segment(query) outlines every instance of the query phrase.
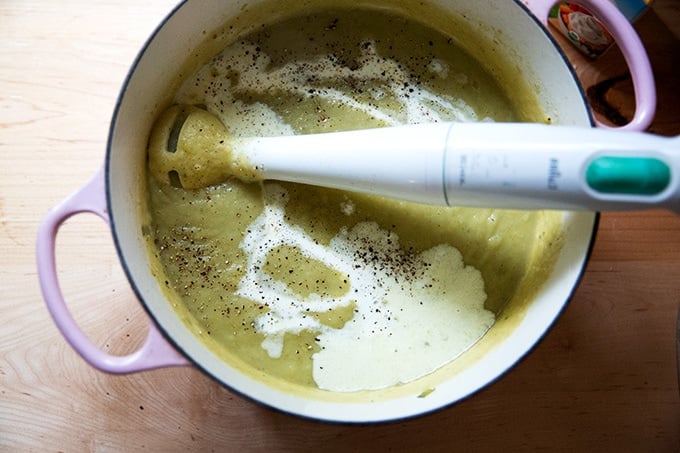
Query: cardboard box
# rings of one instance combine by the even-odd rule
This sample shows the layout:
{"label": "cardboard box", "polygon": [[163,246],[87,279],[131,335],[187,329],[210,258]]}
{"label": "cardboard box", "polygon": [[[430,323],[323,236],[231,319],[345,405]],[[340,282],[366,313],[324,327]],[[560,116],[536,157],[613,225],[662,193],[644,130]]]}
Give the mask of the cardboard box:
{"label": "cardboard box", "polygon": [[[586,55],[595,58],[604,53],[614,42],[612,37],[606,28],[588,10],[577,3],[569,2],[559,2],[552,8],[549,17],[549,23],[558,30],[574,45]],[[639,18],[649,6],[652,0],[601,0],[605,1],[613,1],[625,17],[632,23]]]}

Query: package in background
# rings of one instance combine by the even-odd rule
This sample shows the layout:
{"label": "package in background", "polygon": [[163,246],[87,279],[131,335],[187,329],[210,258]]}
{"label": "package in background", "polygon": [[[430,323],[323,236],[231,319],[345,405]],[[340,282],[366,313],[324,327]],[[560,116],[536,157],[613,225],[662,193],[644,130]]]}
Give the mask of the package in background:
{"label": "package in background", "polygon": [[[585,8],[576,3],[568,2],[558,2],[551,10],[548,22],[570,40],[569,41],[585,54],[594,58],[602,54],[613,44],[614,40],[606,28]],[[630,22],[634,22],[648,7],[652,0],[601,0],[605,1],[612,1]]]}

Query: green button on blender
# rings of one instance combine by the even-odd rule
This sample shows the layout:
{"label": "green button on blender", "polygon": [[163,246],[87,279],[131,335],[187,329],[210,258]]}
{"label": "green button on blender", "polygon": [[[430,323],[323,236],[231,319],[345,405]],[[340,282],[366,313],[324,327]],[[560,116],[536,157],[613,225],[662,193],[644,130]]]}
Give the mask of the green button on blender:
{"label": "green button on blender", "polygon": [[657,158],[638,157],[602,156],[594,160],[588,165],[585,176],[587,185],[595,191],[606,194],[621,194],[649,196],[661,193],[669,186],[671,179],[671,171],[667,164]]}

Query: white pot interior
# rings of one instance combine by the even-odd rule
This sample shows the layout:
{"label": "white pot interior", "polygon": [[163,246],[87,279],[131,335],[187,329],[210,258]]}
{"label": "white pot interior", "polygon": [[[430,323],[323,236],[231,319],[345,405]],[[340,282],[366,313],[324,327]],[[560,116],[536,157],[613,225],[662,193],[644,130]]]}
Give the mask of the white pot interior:
{"label": "white pot interior", "polygon": [[[523,357],[542,336],[560,313],[577,283],[586,261],[596,220],[594,213],[565,214],[565,242],[552,277],[529,306],[503,335],[488,335],[479,344],[486,352],[470,363],[439,372],[421,385],[379,396],[368,394],[323,398],[288,389],[269,386],[246,375],[215,357],[185,326],[167,301],[154,275],[160,271],[150,260],[141,226],[146,224],[144,190],[147,139],[152,123],[158,113],[167,106],[171,90],[185,74],[181,73],[184,63],[193,59],[195,51],[212,33],[237,15],[257,11],[260,0],[246,3],[220,0],[190,0],[181,4],[160,27],[140,54],[124,87],[112,125],[107,158],[107,189],[115,239],[128,276],[138,295],[163,332],[204,371],[236,391],[273,407],[302,416],[328,420],[358,422],[390,420],[430,412],[472,394],[497,378]],[[469,25],[495,44],[494,48],[484,50],[479,58],[494,59],[500,56],[511,62],[537,92],[543,109],[554,123],[589,126],[591,122],[582,94],[574,75],[560,53],[539,24],[520,4],[490,0],[435,0],[434,5],[449,11],[454,17],[464,17]],[[291,9],[299,10],[325,4],[322,0],[309,0],[299,2],[291,1]],[[275,10],[265,5],[263,14],[254,14],[250,17],[273,17],[284,9],[281,2],[275,2]],[[366,3],[392,3],[414,14],[420,14],[419,7],[406,2],[379,2],[371,0]],[[437,389],[423,399],[417,396],[430,387]],[[447,19],[439,15],[437,26],[447,28]]]}

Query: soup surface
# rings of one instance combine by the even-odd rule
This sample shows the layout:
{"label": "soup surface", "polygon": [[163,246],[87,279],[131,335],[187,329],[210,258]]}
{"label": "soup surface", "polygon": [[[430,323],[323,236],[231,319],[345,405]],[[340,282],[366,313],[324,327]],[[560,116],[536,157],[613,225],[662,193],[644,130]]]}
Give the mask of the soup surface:
{"label": "soup surface", "polygon": [[[558,246],[559,213],[433,207],[340,191],[278,182],[248,182],[232,177],[219,184],[191,191],[159,181],[149,173],[149,201],[155,250],[165,274],[162,279],[176,311],[215,354],[246,371],[303,386],[339,392],[380,389],[413,381],[442,367],[464,353],[488,331],[513,298],[528,298],[547,276]],[[450,37],[407,18],[379,9],[337,9],[301,16],[266,25],[234,41],[188,79],[174,97],[175,103],[199,105],[218,116],[232,135],[241,137],[312,133],[435,121],[542,121],[541,114],[521,115],[492,76]]]}

